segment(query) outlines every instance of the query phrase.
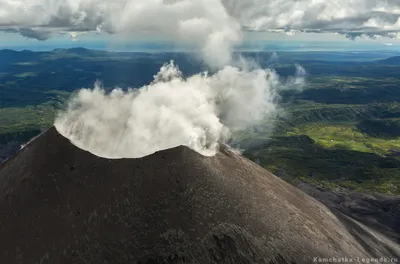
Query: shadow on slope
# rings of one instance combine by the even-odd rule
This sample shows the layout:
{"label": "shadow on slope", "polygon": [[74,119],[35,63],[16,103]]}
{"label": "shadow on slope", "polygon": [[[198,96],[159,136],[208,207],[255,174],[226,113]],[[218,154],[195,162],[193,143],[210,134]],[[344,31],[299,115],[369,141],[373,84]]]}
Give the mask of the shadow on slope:
{"label": "shadow on slope", "polygon": [[400,252],[398,247],[388,245],[392,244],[388,238],[395,242],[395,244],[400,244],[400,196],[388,196],[375,194],[371,195],[358,193],[344,189],[333,191],[303,182],[301,182],[295,185],[303,191],[318,200],[330,209],[346,227],[349,232],[367,251],[377,253],[375,244],[383,244],[389,256],[400,257]]}

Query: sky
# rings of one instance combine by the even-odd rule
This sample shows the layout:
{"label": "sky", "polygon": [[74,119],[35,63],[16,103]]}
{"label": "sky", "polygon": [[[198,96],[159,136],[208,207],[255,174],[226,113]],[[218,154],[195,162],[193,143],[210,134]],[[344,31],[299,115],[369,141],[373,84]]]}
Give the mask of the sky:
{"label": "sky", "polygon": [[189,46],[200,50],[204,58],[211,60],[218,53],[225,54],[225,61],[229,56],[230,50],[239,48],[256,49],[270,45],[278,45],[302,48],[316,46],[316,49],[371,49],[396,49],[400,42],[400,0],[247,0],[121,0],[106,1],[98,0],[0,0],[0,48],[5,48],[43,50],[55,48],[63,48],[80,46],[90,48],[115,50],[126,49],[180,49]]}

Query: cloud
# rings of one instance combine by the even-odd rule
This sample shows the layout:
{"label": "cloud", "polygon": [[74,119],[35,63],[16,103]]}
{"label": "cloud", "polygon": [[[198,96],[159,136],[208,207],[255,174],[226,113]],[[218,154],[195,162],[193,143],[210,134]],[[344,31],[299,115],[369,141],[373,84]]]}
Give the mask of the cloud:
{"label": "cloud", "polygon": [[41,29],[37,30],[29,28],[8,28],[2,31],[9,33],[17,33],[25,37],[39,40],[40,41],[44,41],[48,39],[52,34],[52,32],[46,31]]}
{"label": "cloud", "polygon": [[234,9],[228,8],[229,12],[232,16],[237,18],[241,25],[249,29],[256,31],[262,30],[266,31],[271,30],[297,30],[301,32],[352,32],[356,31],[368,34],[368,33],[373,32],[378,34],[383,33],[399,31],[400,27],[399,19],[400,9],[400,1],[396,0],[385,1],[379,0],[354,0],[348,1],[326,0],[276,0],[268,1],[256,0],[239,2],[234,0],[225,0],[226,6],[232,6],[232,2],[236,4]]}
{"label": "cloud", "polygon": [[[10,27],[66,30],[75,31],[94,31],[100,29],[109,33],[147,31],[169,32],[182,36],[192,37],[190,27],[199,27],[204,31],[215,31],[222,30],[228,25],[235,23],[244,28],[255,31],[282,30],[297,30],[303,32],[356,32],[368,34],[385,35],[400,31],[400,0],[354,0],[348,1],[326,0],[185,0],[176,1],[172,0],[135,0],[131,1],[125,0],[106,1],[94,0],[1,0],[0,25],[4,30]],[[236,38],[234,35],[225,37]]]}

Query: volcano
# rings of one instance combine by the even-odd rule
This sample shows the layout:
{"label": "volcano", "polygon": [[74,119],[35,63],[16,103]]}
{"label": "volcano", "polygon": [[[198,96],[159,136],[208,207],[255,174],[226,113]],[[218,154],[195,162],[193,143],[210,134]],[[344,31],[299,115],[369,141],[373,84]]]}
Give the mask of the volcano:
{"label": "volcano", "polygon": [[134,159],[105,159],[78,148],[57,132],[56,128],[51,128],[30,142],[18,153],[0,165],[0,263],[234,263],[311,263],[315,258],[366,257],[379,257],[397,254],[382,239],[361,242],[352,236],[348,222],[334,215],[328,208],[295,187],[287,183],[225,146],[214,157],[205,157],[186,147],[182,146],[158,152],[146,157]]}

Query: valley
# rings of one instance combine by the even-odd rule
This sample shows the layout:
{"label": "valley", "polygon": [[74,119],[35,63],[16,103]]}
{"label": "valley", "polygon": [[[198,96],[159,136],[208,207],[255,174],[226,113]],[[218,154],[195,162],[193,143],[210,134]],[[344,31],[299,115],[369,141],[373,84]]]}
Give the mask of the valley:
{"label": "valley", "polygon": [[[300,64],[307,71],[307,84],[302,90],[279,90],[282,110],[274,122],[268,122],[234,135],[233,145],[244,150],[243,154],[280,177],[294,184],[305,182],[331,189],[345,188],[356,191],[400,195],[400,58],[394,54],[372,54],[334,53],[278,53],[276,58],[271,61],[271,53],[242,53],[264,67],[273,66],[283,79],[294,75],[296,64]],[[58,110],[64,108],[70,95],[82,87],[93,87],[94,82],[101,81],[107,91],[115,87],[140,87],[150,82],[163,63],[173,59],[186,76],[207,69],[189,54],[173,53],[122,53],[95,51],[82,49],[41,52],[0,50],[0,138],[0,161],[19,149],[21,145],[51,126]]]}

